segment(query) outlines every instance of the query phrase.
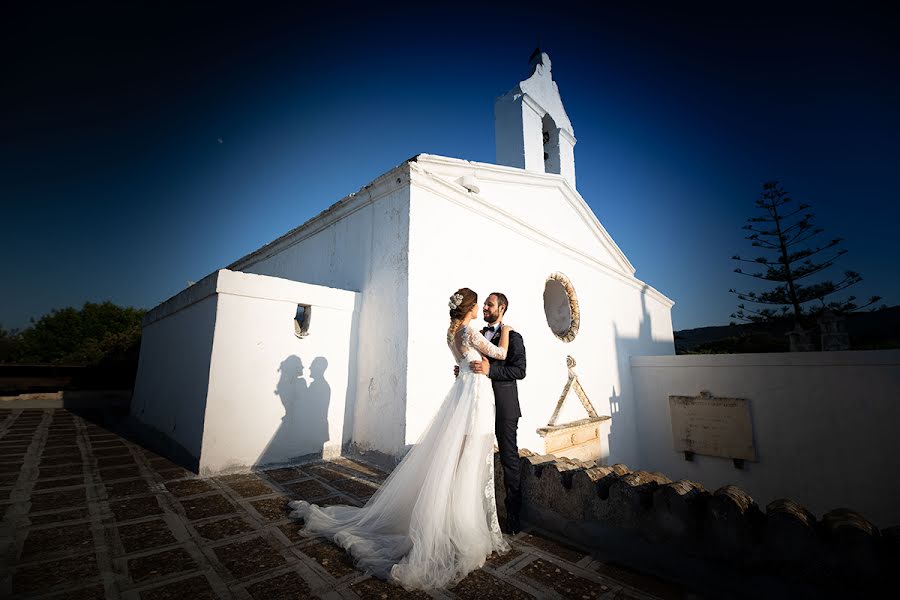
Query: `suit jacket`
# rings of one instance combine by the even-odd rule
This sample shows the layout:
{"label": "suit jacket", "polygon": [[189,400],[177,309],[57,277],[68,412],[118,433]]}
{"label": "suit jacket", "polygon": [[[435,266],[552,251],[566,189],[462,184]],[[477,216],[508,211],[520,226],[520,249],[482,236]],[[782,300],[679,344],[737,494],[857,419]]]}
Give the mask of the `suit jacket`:
{"label": "suit jacket", "polygon": [[[509,346],[507,350],[507,356],[505,360],[497,360],[489,357],[490,367],[489,375],[495,395],[496,416],[497,420],[506,419],[516,419],[522,416],[518,398],[517,381],[524,378],[526,374],[526,353],[522,337],[517,331],[510,332]],[[500,333],[496,331],[491,341],[496,345],[500,340]]]}

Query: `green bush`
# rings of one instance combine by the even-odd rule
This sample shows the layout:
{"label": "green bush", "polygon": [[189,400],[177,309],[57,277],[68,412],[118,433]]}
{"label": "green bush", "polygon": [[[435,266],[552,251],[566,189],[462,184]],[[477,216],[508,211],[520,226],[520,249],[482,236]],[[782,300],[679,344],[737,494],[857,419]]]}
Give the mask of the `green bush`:
{"label": "green bush", "polygon": [[104,365],[137,361],[141,335],[141,322],[145,313],[144,309],[122,308],[108,301],[101,303],[86,303],[80,310],[71,307],[52,311],[21,332],[0,331],[0,361],[8,363],[35,364]]}

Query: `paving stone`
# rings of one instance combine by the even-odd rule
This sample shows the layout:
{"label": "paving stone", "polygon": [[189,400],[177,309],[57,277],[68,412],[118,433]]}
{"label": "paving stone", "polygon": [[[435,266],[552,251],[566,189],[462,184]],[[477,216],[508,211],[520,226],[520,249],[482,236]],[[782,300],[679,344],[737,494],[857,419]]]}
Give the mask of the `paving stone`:
{"label": "paving stone", "polygon": [[195,528],[202,537],[208,540],[216,541],[244,533],[247,533],[254,530],[253,526],[241,517],[231,517],[195,526]]}
{"label": "paving stone", "polygon": [[117,528],[120,540],[126,553],[131,553],[154,548],[174,543],[177,541],[165,521],[161,519],[148,521],[121,526]]}
{"label": "paving stone", "polygon": [[215,488],[204,480],[198,479],[190,479],[185,480],[169,482],[165,484],[166,489],[176,497],[185,497],[213,491]]}
{"label": "paving stone", "polygon": [[89,517],[89,511],[87,507],[80,507],[75,509],[52,513],[47,513],[40,515],[28,515],[29,520],[33,526],[46,525],[46,524],[76,520],[85,519]]}
{"label": "paving stone", "polygon": [[178,468],[182,468],[181,466],[167,459],[163,458],[153,459],[148,461],[149,466],[152,470],[157,471],[168,470]]}
{"label": "paving stone", "polygon": [[348,473],[324,466],[312,466],[312,467],[303,468],[305,472],[316,477],[318,477],[327,481],[334,481],[340,479],[345,479],[349,477]]}
{"label": "paving stone", "polygon": [[25,451],[30,448],[33,442],[31,439],[11,440],[5,437],[0,437],[0,450],[7,451]]}
{"label": "paving stone", "polygon": [[54,561],[31,564],[19,567],[13,576],[13,593],[18,594],[31,593],[48,589],[61,584],[75,584],[99,575],[95,553],[90,553],[82,556],[72,557]]}
{"label": "paving stone", "polygon": [[238,494],[245,498],[255,497],[270,494],[274,491],[271,487],[265,484],[262,480],[255,476],[245,476],[239,479],[235,478],[231,479],[222,478],[228,486]]}
{"label": "paving stone", "polygon": [[575,563],[582,559],[586,554],[579,550],[559,543],[541,536],[531,533],[527,533],[517,538],[517,542],[525,543],[532,546],[559,557],[567,561]]}
{"label": "paving stone", "polygon": [[49,438],[45,441],[44,450],[52,448],[65,447],[77,446],[77,437],[70,438],[66,438]]}
{"label": "paving stone", "polygon": [[283,556],[265,539],[259,537],[218,547],[214,549],[215,554],[226,569],[236,578],[240,578],[259,573],[266,570],[282,566],[286,562]]}
{"label": "paving stone", "polygon": [[86,501],[86,497],[85,488],[69,490],[49,492],[35,493],[31,495],[31,507],[30,512],[41,512],[51,510],[55,510],[83,505]]}
{"label": "paving stone", "polygon": [[109,502],[110,509],[113,513],[115,520],[120,521],[130,520],[163,513],[163,509],[160,506],[155,496],[147,496],[124,500]]}
{"label": "paving stone", "polygon": [[59,466],[41,466],[38,471],[38,479],[69,477],[73,476],[77,474],[79,475],[83,472],[81,468],[69,466],[65,467]]}
{"label": "paving stone", "polygon": [[296,468],[279,468],[281,469],[276,469],[264,471],[265,475],[272,479],[274,481],[281,483],[301,478],[305,476],[303,472]]}
{"label": "paving stone", "polygon": [[521,569],[518,573],[548,588],[552,589],[565,598],[586,599],[600,598],[606,595],[612,595],[608,586],[586,579],[577,576],[563,568],[542,559],[537,559]]}
{"label": "paving stone", "polygon": [[189,520],[197,520],[236,512],[236,507],[224,496],[220,494],[182,500],[180,502],[183,507]]}
{"label": "paving stone", "polygon": [[107,435],[101,436],[94,436],[92,435],[88,437],[89,442],[92,447],[97,444],[114,443],[112,442],[119,443],[123,442],[120,437]]}
{"label": "paving stone", "polygon": [[254,600],[299,600],[317,598],[311,592],[307,583],[296,572],[290,572],[285,574],[276,576],[250,585],[245,589]]}
{"label": "paving stone", "polygon": [[44,466],[81,465],[82,457],[80,453],[75,454],[69,453],[65,455],[51,456],[44,456],[39,459],[39,465]]}
{"label": "paving stone", "polygon": [[99,472],[101,479],[105,482],[121,479],[140,477],[142,476],[140,469],[136,466],[112,467],[114,468],[101,469]]}
{"label": "paving stone", "polygon": [[363,600],[428,600],[430,596],[420,591],[410,592],[395,584],[373,577],[352,584],[349,588]]}
{"label": "paving stone", "polygon": [[20,560],[29,560],[41,555],[62,552],[85,552],[93,549],[93,537],[91,531],[91,527],[89,523],[53,527],[41,529],[30,529],[27,535]]}
{"label": "paving stone", "polygon": [[269,498],[253,501],[250,503],[257,512],[265,519],[271,521],[281,520],[287,517],[290,511],[288,504],[291,500],[285,497],[277,497],[275,498]]}
{"label": "paving stone", "polygon": [[494,568],[497,568],[512,561],[522,555],[522,552],[514,548],[510,548],[508,552],[502,555],[494,553],[487,559],[486,564]]}
{"label": "paving stone", "polygon": [[308,539],[308,536],[304,536],[301,532],[303,525],[301,521],[292,521],[278,526],[278,528],[293,544]]}
{"label": "paving stone", "polygon": [[382,471],[376,468],[354,460],[345,458],[337,458],[327,463],[333,463],[356,473],[375,480],[382,481],[387,478],[388,475]]}
{"label": "paving stone", "polygon": [[127,449],[128,445],[124,444],[120,439],[116,438],[114,439],[94,441],[90,443],[92,449],[109,448],[119,447]]}
{"label": "paving stone", "polygon": [[197,564],[187,551],[182,548],[174,549],[131,559],[127,563],[128,572],[132,581],[139,582],[164,577],[175,573],[197,569]]}
{"label": "paving stone", "polygon": [[605,563],[597,567],[597,572],[605,576],[633,587],[652,594],[664,599],[679,600],[685,597],[685,591],[681,587],[674,583],[663,580],[653,576],[644,574],[613,563]]}
{"label": "paving stone", "polygon": [[362,481],[351,479],[334,481],[332,485],[337,488],[361,499],[366,500],[376,493],[378,488],[368,483],[363,483]]}
{"label": "paving stone", "polygon": [[107,496],[114,499],[151,493],[151,489],[146,481],[141,479],[135,479],[133,480],[128,480],[115,483],[109,483],[105,484]]}
{"label": "paving stone", "polygon": [[352,561],[347,553],[341,548],[327,541],[323,541],[301,548],[301,552],[318,562],[329,574],[338,579],[355,571]]}
{"label": "paving stone", "polygon": [[180,467],[173,469],[157,470],[156,473],[163,481],[169,481],[181,479],[194,476],[194,474],[187,470]]}
{"label": "paving stone", "polygon": [[92,453],[97,457],[120,456],[126,455],[131,457],[131,453],[128,447],[121,445],[105,447],[96,447],[92,448]]}
{"label": "paving stone", "polygon": [[174,582],[158,587],[141,591],[140,596],[141,600],[179,600],[183,599],[198,600],[216,600],[218,597],[206,578],[202,575],[197,575],[192,577]]}
{"label": "paving stone", "polygon": [[455,586],[449,589],[459,598],[465,600],[526,600],[534,597],[492,575],[483,570],[477,570],[470,573]]}
{"label": "paving stone", "polygon": [[80,463],[81,459],[81,455],[80,448],[76,445],[58,445],[60,446],[45,447],[41,454],[42,458],[60,456],[73,458]]}
{"label": "paving stone", "polygon": [[334,494],[330,490],[317,481],[312,479],[282,485],[287,490],[294,496],[300,499],[307,500],[312,500],[318,498],[324,497]]}
{"label": "paving stone", "polygon": [[329,497],[315,500],[315,504],[320,507],[340,505],[357,507],[361,506],[360,502],[343,495],[336,495]]}
{"label": "paving stone", "polygon": [[130,452],[126,455],[108,456],[101,456],[96,458],[98,468],[102,469],[107,467],[128,466],[136,465],[133,457]]}
{"label": "paving stone", "polygon": [[45,598],[47,600],[105,600],[106,596],[103,584],[96,584],[90,586],[68,591]]}

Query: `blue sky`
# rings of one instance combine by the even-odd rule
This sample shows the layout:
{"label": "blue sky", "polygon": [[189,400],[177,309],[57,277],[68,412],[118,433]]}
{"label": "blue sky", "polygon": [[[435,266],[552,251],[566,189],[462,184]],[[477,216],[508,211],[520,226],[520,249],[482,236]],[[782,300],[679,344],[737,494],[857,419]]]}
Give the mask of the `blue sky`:
{"label": "blue sky", "polygon": [[676,329],[727,323],[737,302],[727,289],[744,284],[729,258],[736,252],[752,254],[741,229],[765,180],[778,178],[797,200],[809,202],[827,236],[842,236],[848,252],[832,275],[854,268],[865,280],[851,291],[860,298],[878,293],[888,305],[900,304],[900,245],[893,231],[900,216],[900,91],[897,19],[884,4],[858,4],[843,10],[761,3],[739,8],[705,4],[629,8],[610,3],[499,4],[492,8],[458,4],[430,8],[339,3],[328,7],[302,8],[262,2],[187,8],[154,3],[47,9],[6,19],[7,91],[0,100],[0,198],[3,204],[1,325],[19,328],[53,308],[109,299],[123,305],[152,307],[198,279],[279,236],[411,156],[424,152],[494,163],[493,102],[528,74],[527,59],[538,42],[552,56],[553,72],[579,141],[575,149],[578,190],[637,269],[636,275],[676,301],[672,316]]}

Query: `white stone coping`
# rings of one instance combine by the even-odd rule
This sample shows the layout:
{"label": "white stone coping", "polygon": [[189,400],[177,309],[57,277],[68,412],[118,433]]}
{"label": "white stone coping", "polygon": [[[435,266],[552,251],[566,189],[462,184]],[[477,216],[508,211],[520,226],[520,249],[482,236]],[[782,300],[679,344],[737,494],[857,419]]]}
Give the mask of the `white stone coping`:
{"label": "white stone coping", "polygon": [[655,367],[754,367],[763,366],[786,367],[861,366],[900,366],[900,350],[895,349],[887,350],[862,350],[779,353],[725,354],[679,355],[651,356],[631,356],[630,363],[632,368]]}
{"label": "white stone coping", "polygon": [[359,309],[362,294],[358,292],[288,280],[280,278],[221,269],[216,271],[149,311],[145,316],[143,322],[144,327],[186,308],[214,294],[227,294],[246,297],[324,307],[345,312],[353,312]]}

